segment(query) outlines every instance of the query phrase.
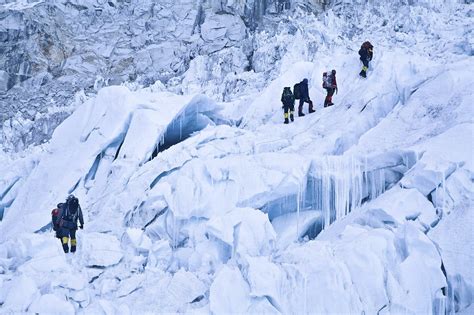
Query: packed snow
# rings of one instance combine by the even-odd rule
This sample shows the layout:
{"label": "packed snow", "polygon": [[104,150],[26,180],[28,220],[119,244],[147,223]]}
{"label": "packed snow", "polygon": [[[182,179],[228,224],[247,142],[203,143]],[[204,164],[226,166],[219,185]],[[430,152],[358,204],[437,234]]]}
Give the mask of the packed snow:
{"label": "packed snow", "polygon": [[[441,29],[435,18],[446,19],[453,7],[427,12],[425,7],[415,7],[397,27],[406,28],[410,19],[420,18],[417,24],[391,38],[369,26],[376,52],[366,79],[361,79],[357,48],[369,33],[339,37],[332,33],[344,29],[345,17],[335,8],[319,18],[304,14],[304,21],[315,28],[282,33],[274,41],[292,40],[280,60],[259,91],[243,89],[241,101],[218,102],[202,93],[209,91],[199,83],[199,59],[193,63],[183,81],[184,95],[165,91],[159,84],[144,89],[122,85],[101,88],[96,97],[87,99],[57,128],[49,142],[17,154],[0,154],[0,313],[169,313],[256,313],[341,314],[345,313],[386,314],[440,314],[470,311],[474,297],[473,260],[474,144],[472,53],[454,48],[431,55],[427,53],[438,36],[445,45],[465,40],[450,36],[455,29],[465,27],[465,18],[471,20],[472,4],[459,4],[459,12],[451,17],[449,27]],[[85,218],[85,230],[78,230],[78,251],[74,254],[64,254],[50,227],[50,211],[70,193],[79,197]],[[316,112],[299,118],[284,126],[280,99],[282,89],[308,77]],[[335,106],[323,108],[322,71],[337,68],[339,91],[334,97]],[[217,15],[201,26],[207,41],[222,36],[213,25],[226,16]],[[312,57],[298,44],[312,45],[316,37],[321,47]],[[241,21],[232,20],[231,40],[239,41]],[[269,63],[262,51],[273,46],[270,38],[266,47],[259,49],[261,66]],[[426,23],[435,25],[431,31],[421,32]],[[215,51],[227,44],[213,41]],[[259,81],[260,74],[246,74]]]}

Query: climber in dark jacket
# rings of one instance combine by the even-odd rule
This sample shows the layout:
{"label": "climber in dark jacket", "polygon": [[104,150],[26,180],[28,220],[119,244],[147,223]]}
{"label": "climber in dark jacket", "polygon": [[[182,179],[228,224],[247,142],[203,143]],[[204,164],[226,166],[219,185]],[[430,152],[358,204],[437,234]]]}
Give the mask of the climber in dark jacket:
{"label": "climber in dark jacket", "polygon": [[316,111],[313,108],[313,104],[309,96],[308,81],[306,78],[298,84],[299,90],[299,99],[298,116],[305,116],[303,112],[303,105],[305,102],[309,104],[309,113],[312,113]]}
{"label": "climber in dark jacket", "polygon": [[325,81],[323,86],[326,90],[327,91],[327,95],[324,102],[324,107],[326,107],[334,105],[332,101],[332,97],[335,91],[337,95],[338,87],[337,88],[336,74],[336,70],[333,69],[330,74],[328,74],[326,78],[325,76]]}
{"label": "climber in dark jacket", "polygon": [[284,111],[284,123],[287,124],[289,123],[289,118],[288,120],[289,117],[291,121],[294,121],[294,116],[293,114],[294,110],[295,98],[292,92],[290,87],[284,87],[281,98],[281,102],[284,103],[282,107]]}
{"label": "climber in dark jacket", "polygon": [[64,252],[67,253],[69,252],[69,237],[71,246],[70,251],[75,253],[77,244],[76,235],[77,227],[78,229],[77,220],[80,224],[79,228],[83,229],[84,223],[82,211],[78,200],[74,195],[69,195],[65,203],[61,203],[57,205],[57,209],[52,210],[52,220],[53,228],[56,232],[56,237],[60,238]]}
{"label": "climber in dark jacket", "polygon": [[363,65],[361,72],[358,74],[362,77],[366,78],[368,69],[369,67],[369,62],[372,60],[373,56],[373,46],[369,41],[365,41],[362,45],[359,51],[360,59],[362,61]]}

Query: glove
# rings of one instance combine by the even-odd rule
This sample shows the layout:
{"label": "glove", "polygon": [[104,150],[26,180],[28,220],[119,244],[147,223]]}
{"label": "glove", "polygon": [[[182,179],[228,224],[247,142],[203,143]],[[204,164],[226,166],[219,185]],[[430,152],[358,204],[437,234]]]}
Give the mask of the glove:
{"label": "glove", "polygon": [[79,228],[82,229],[83,229],[83,225],[80,225]]}

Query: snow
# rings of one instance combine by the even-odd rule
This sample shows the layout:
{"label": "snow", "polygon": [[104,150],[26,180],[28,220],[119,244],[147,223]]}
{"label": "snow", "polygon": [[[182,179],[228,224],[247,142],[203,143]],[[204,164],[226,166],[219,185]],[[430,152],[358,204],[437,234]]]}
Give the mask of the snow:
{"label": "snow", "polygon": [[75,312],[73,305],[65,300],[65,297],[61,298],[55,295],[51,294],[45,294],[38,299],[32,303],[28,310],[29,311],[34,313],[63,314],[74,314]]}
{"label": "snow", "polygon": [[[290,37],[293,43],[281,51],[274,51],[269,33],[266,47],[257,47],[256,55],[272,51],[258,60],[264,69],[277,52],[284,55],[265,78],[261,91],[245,90],[241,101],[217,103],[204,95],[180,95],[168,92],[160,84],[144,89],[121,86],[101,88],[97,96],[87,100],[56,129],[50,142],[21,157],[0,155],[0,208],[5,210],[0,226],[0,304],[5,312],[56,312],[59,304],[64,312],[109,313],[323,313],[391,313],[428,314],[467,310],[473,302],[472,243],[473,162],[472,79],[472,55],[459,56],[450,51],[431,59],[423,50],[432,46],[430,34],[422,34],[417,23],[410,32],[419,32],[419,49],[401,32],[389,40],[374,30],[377,53],[366,81],[357,77],[360,65],[352,50],[359,44],[361,33],[329,43],[333,30],[325,31],[329,26],[342,29],[343,18],[329,12],[324,21],[303,17],[315,31],[299,30],[290,36],[288,30],[273,39],[276,44]],[[60,243],[49,229],[50,210],[71,192],[79,197],[85,216],[85,229],[77,231],[78,252],[64,255]],[[317,113],[297,118],[289,125],[283,125],[279,98],[282,87],[291,86],[307,76]],[[211,48],[220,49],[226,40],[240,41],[242,21],[223,14],[212,17],[202,27]],[[322,108],[323,93],[319,87],[322,70],[338,69],[339,95],[334,95],[335,106]],[[183,91],[206,89],[197,83],[202,60],[196,59],[183,82]],[[398,27],[406,27],[422,8],[415,8]],[[299,47],[298,42],[320,46],[309,59],[309,47]]]}
{"label": "snow", "polygon": [[14,312],[23,312],[27,311],[29,306],[35,298],[39,296],[39,291],[35,282],[33,278],[23,275],[21,275],[15,279],[9,288],[8,292],[3,303],[2,308],[9,309]]}
{"label": "snow", "polygon": [[[214,313],[245,313],[250,305],[251,302],[250,297],[250,289],[248,284],[244,279],[238,267],[226,265],[218,272],[210,288],[210,311]],[[232,286],[228,286],[231,282]]]}
{"label": "snow", "polygon": [[84,258],[88,266],[106,267],[115,265],[119,263],[123,256],[123,253],[121,249],[120,243],[116,237],[112,235],[101,233],[93,232],[85,235],[78,241],[82,244],[80,249],[84,254]]}

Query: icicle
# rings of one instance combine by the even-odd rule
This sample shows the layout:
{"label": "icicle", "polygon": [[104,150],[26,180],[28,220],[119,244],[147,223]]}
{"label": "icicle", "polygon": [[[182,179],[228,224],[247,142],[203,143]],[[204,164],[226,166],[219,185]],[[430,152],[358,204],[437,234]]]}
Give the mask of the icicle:
{"label": "icicle", "polygon": [[339,219],[347,215],[356,208],[361,206],[362,200],[367,193],[370,198],[375,198],[384,192],[385,188],[385,173],[381,170],[371,172],[367,172],[367,157],[363,166],[359,159],[352,156],[348,157],[340,156],[326,156],[320,160],[318,171],[315,173],[311,204],[315,208],[321,210],[324,217],[324,224],[323,228],[325,228],[334,221]]}

